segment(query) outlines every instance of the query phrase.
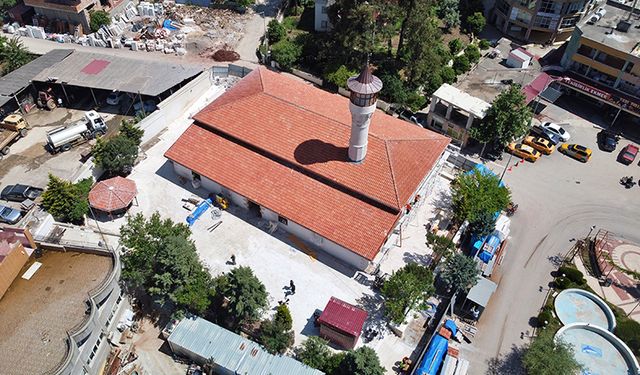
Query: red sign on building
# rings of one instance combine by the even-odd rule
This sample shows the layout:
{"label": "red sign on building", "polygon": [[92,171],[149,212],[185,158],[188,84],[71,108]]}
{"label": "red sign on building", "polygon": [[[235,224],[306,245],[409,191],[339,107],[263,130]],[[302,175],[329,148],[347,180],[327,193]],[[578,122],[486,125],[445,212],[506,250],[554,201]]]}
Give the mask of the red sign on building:
{"label": "red sign on building", "polygon": [[612,105],[617,106],[640,115],[640,104],[637,102],[624,97],[620,97],[572,78],[562,82],[576,89],[601,99]]}

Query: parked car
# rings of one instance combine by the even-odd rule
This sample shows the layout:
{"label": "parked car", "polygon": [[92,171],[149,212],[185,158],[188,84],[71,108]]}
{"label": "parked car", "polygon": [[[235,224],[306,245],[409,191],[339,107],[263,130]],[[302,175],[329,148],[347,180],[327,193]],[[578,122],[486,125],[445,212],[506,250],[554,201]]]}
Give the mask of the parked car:
{"label": "parked car", "polygon": [[18,184],[14,185],[9,185],[4,188],[0,194],[0,196],[3,200],[10,201],[21,202],[27,199],[34,200],[42,194],[44,190],[43,189],[27,185]]}
{"label": "parked car", "polygon": [[628,165],[634,162],[639,150],[638,146],[637,146],[633,144],[627,144],[621,151],[618,157],[618,160],[622,163]]}
{"label": "parked car", "polygon": [[540,152],[546,155],[550,155],[554,150],[555,148],[548,139],[541,137],[526,136],[523,143],[530,146]]}
{"label": "parked car", "polygon": [[125,95],[124,93],[118,91],[114,91],[109,94],[109,95],[106,100],[107,104],[112,105],[118,105],[124,99]]}
{"label": "parked car", "polygon": [[510,143],[507,147],[507,151],[530,162],[534,162],[540,158],[541,154],[539,151],[535,150],[530,146],[519,143]]}
{"label": "parked car", "polygon": [[575,144],[571,144],[563,143],[559,148],[559,152],[571,157],[584,163],[586,163],[590,158],[592,154],[592,150],[588,148],[581,145]]}
{"label": "parked car", "polygon": [[144,109],[144,113],[148,114],[154,111],[157,107],[156,103],[152,100],[147,100],[142,103],[139,100],[135,102],[134,101],[133,108],[136,114],[143,112],[143,107]]}
{"label": "parked car", "polygon": [[21,211],[6,206],[0,205],[0,222],[1,222],[9,224],[13,224],[17,223],[20,219],[22,215]]}
{"label": "parked car", "polygon": [[559,136],[563,142],[567,142],[570,138],[570,134],[564,129],[559,125],[551,122],[547,122],[542,125],[542,128],[546,129],[547,131],[555,134]]}
{"label": "parked car", "polygon": [[599,132],[597,137],[600,148],[604,151],[612,152],[616,149],[619,139],[619,137],[615,133],[605,130],[601,130],[603,131]]}
{"label": "parked car", "polygon": [[531,136],[538,137],[542,137],[548,139],[553,146],[558,145],[556,144],[560,143],[561,139],[559,135],[547,129],[540,126],[533,126],[530,130],[529,135]]}

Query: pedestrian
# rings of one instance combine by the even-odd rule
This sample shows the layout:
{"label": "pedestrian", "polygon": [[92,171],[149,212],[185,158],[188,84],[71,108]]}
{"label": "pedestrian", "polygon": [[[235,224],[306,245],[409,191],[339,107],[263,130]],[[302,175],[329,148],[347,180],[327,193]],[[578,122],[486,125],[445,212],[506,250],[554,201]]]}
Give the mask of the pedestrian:
{"label": "pedestrian", "polygon": [[291,279],[290,286],[291,295],[294,295],[295,293],[295,285]]}
{"label": "pedestrian", "polygon": [[232,254],[231,257],[231,263],[232,265],[236,265],[236,258],[234,254]]}

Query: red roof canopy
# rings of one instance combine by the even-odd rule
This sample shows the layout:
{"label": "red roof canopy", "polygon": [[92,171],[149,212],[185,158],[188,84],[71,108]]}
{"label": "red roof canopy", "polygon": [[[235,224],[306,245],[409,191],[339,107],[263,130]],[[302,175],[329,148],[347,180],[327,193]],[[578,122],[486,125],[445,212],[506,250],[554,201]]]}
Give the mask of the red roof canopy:
{"label": "red roof canopy", "polygon": [[346,302],[332,296],[322,313],[318,319],[319,324],[325,324],[356,337],[360,335],[363,326],[368,316],[367,312]]}
{"label": "red roof canopy", "polygon": [[89,202],[91,206],[96,209],[107,212],[111,212],[126,208],[133,200],[137,194],[137,189],[134,181],[118,176],[113,178],[99,182],[92,188],[89,194]]}
{"label": "red roof canopy", "polygon": [[392,229],[402,210],[449,143],[448,138],[377,111],[372,118],[366,159],[361,163],[350,163],[347,153],[351,123],[348,100],[339,95],[329,93],[299,81],[259,67],[195,116],[195,121],[165,154],[167,158],[225,187],[370,260],[374,258]]}

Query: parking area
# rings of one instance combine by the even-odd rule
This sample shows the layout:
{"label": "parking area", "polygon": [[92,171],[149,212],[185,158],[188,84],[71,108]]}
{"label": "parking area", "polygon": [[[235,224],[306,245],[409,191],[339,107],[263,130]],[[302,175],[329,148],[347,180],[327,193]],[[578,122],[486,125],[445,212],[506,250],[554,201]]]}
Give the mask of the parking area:
{"label": "parking area", "polygon": [[[10,152],[0,160],[0,188],[14,184],[26,184],[42,188],[46,187],[49,173],[64,179],[73,179],[84,163],[83,154],[90,150],[93,142],[88,142],[76,145],[68,151],[55,154],[51,154],[45,147],[47,132],[58,127],[71,124],[82,119],[85,113],[85,109],[56,108],[52,111],[42,110],[32,110],[25,118],[29,127],[27,135],[10,145]],[[115,133],[119,127],[121,122],[125,117],[105,112],[98,111],[108,125],[107,137]],[[1,204],[19,209],[20,203],[2,201]]]}
{"label": "parking area", "polygon": [[[295,345],[301,344],[307,337],[320,334],[318,328],[314,326],[314,313],[323,309],[332,296],[363,307],[371,314],[364,328],[378,329],[380,333],[373,341],[365,343],[378,352],[385,367],[389,370],[405,356],[411,355],[424,331],[425,316],[418,314],[408,316],[410,322],[404,336],[400,338],[391,333],[382,317],[382,299],[373,288],[373,277],[352,268],[281,230],[269,233],[269,223],[249,211],[231,205],[222,215],[220,225],[213,227],[220,220],[212,218],[208,211],[192,226],[192,234],[201,258],[213,275],[230,271],[233,266],[230,261],[233,254],[238,265],[251,267],[268,291],[270,309],[265,316],[273,313],[278,302],[285,299],[285,288],[292,279],[296,286],[296,294],[289,297],[295,335]],[[189,125],[191,120],[184,118],[169,126],[167,131],[160,135],[157,143],[145,151],[145,159],[139,163],[129,177],[137,183],[139,193],[137,197],[138,204],[131,207],[129,214],[142,213],[148,216],[157,210],[162,216],[183,223],[190,213],[183,200],[192,197],[205,198],[209,194],[205,190],[193,188],[190,182],[179,178],[163,154]],[[431,250],[426,245],[426,223],[447,201],[443,196],[448,189],[448,180],[439,177],[430,196],[414,213],[412,219],[403,230],[399,246],[390,250],[383,260],[381,266],[382,272],[391,273],[409,262],[430,263]],[[111,221],[101,222],[100,227],[107,231],[115,231],[126,221],[124,216]],[[213,90],[209,95],[216,96],[222,93],[221,87],[217,92]],[[361,338],[359,345],[365,344]]]}

